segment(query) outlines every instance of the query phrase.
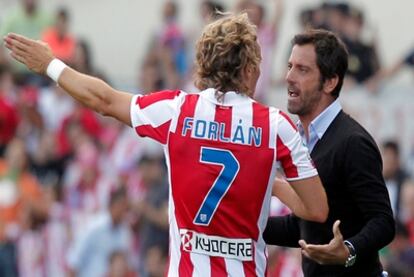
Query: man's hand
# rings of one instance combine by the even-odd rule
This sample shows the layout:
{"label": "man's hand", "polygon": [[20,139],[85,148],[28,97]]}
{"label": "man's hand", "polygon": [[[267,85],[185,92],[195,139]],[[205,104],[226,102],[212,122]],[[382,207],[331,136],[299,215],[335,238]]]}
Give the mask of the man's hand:
{"label": "man's hand", "polygon": [[36,73],[45,74],[47,67],[54,57],[50,48],[47,44],[41,41],[36,41],[14,33],[11,33],[4,37],[5,46],[11,51],[11,56],[18,61],[26,65],[28,68]]}
{"label": "man's hand", "polygon": [[302,249],[302,254],[308,258],[313,260],[322,265],[331,264],[337,264],[344,265],[349,255],[349,250],[344,243],[343,237],[339,229],[340,220],[336,220],[333,226],[333,231],[334,237],[328,244],[322,245],[317,245],[307,244],[304,240],[300,240],[299,243]]}

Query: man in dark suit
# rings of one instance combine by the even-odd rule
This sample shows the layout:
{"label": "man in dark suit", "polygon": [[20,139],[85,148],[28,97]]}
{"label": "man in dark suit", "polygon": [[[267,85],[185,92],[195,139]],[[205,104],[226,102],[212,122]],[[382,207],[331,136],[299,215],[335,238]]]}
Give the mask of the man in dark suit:
{"label": "man in dark suit", "polygon": [[[312,30],[295,36],[292,42],[293,46],[289,60],[286,78],[288,89],[288,109],[290,113],[299,115],[298,129],[308,147],[326,191],[330,210],[326,223],[319,223],[303,220],[292,214],[281,217],[270,217],[263,237],[268,244],[290,247],[301,247],[303,256],[302,266],[305,276],[381,276],[383,271],[378,256],[378,251],[392,241],[395,231],[393,216],[387,191],[382,175],[382,166],[381,157],[376,143],[366,130],[347,114],[343,112],[338,98],[347,68],[348,55],[344,45],[333,33],[321,30]],[[286,183],[278,181],[274,188],[274,194],[291,188]],[[285,198],[281,192],[279,198],[288,202],[293,200]]]}

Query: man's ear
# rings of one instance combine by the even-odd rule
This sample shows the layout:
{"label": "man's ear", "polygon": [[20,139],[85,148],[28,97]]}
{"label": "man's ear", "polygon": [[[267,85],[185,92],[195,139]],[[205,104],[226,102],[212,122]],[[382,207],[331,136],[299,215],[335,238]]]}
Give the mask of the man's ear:
{"label": "man's ear", "polygon": [[246,65],[242,70],[242,72],[243,76],[241,76],[245,79],[250,79],[248,78],[252,75],[253,71],[253,68],[254,70],[253,66],[249,65]]}
{"label": "man's ear", "polygon": [[329,79],[326,79],[323,85],[323,91],[328,94],[331,94],[332,92],[336,87],[339,81],[339,78],[336,74],[335,76]]}

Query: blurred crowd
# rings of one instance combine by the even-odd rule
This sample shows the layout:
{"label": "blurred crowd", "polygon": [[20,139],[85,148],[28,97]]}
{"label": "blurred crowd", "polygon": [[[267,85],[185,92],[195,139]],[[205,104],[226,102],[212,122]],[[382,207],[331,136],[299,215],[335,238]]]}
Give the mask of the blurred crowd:
{"label": "blurred crowd", "polygon": [[[135,131],[111,119],[102,117],[81,106],[47,78],[32,74],[27,69],[8,58],[6,50],[0,48],[0,276],[139,276],[149,277],[164,276],[168,260],[168,184],[161,146],[136,136]],[[275,80],[272,65],[284,11],[284,0],[272,0],[270,11],[258,1],[240,0],[235,7],[225,7],[225,1],[200,1],[200,25],[188,31],[179,24],[179,7],[174,1],[166,1],[160,14],[163,24],[161,29],[155,31],[140,69],[136,92],[145,93],[165,89],[183,88],[188,91],[195,91],[192,81],[194,53],[194,45],[203,27],[226,11],[246,11],[257,28],[263,59],[256,97],[258,101],[268,102],[274,86],[281,85],[280,81]],[[336,1],[319,3],[313,7],[304,8],[298,17],[302,28],[325,28],[335,32],[346,42],[350,55],[346,87],[363,86],[374,93],[380,84],[406,65],[414,66],[414,52],[402,57],[388,68],[382,67],[377,50],[376,33],[371,30],[371,36],[364,36],[367,27],[364,12],[356,6]],[[0,20],[0,35],[14,32],[47,42],[56,56],[79,71],[109,81],[105,74],[94,66],[89,42],[70,31],[70,11],[62,7],[53,14],[46,13],[36,0],[22,0]],[[414,182],[405,166],[398,141],[391,140],[380,143],[384,164],[384,174],[397,224],[397,238],[380,253],[385,267],[391,276],[413,276],[414,268]],[[300,250],[269,247],[269,261],[268,276],[302,276],[300,265]],[[272,214],[281,215],[290,212],[276,199],[272,200]]]}

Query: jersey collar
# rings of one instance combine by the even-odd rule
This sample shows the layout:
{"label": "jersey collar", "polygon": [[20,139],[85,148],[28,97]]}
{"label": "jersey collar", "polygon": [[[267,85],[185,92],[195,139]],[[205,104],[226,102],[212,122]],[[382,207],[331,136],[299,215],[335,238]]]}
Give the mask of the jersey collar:
{"label": "jersey collar", "polygon": [[213,103],[224,106],[231,106],[237,104],[247,103],[251,103],[253,100],[251,98],[244,94],[238,93],[234,91],[227,91],[223,97],[221,101],[216,98],[216,90],[213,88],[209,88],[205,90],[200,92],[201,97],[202,97]]}

